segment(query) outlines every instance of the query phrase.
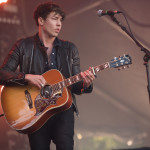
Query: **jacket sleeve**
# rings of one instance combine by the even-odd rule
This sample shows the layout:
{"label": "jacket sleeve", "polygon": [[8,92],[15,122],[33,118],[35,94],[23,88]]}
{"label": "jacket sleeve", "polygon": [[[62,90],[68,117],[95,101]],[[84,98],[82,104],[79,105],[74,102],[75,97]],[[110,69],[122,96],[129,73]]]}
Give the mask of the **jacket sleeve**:
{"label": "jacket sleeve", "polygon": [[[70,44],[70,48],[72,51],[72,75],[75,75],[80,73],[81,72],[80,65],[80,59],[78,50],[74,44],[72,43]],[[93,88],[93,84],[90,85],[88,89],[87,87],[86,90],[83,86],[83,81],[81,81],[77,83],[72,86],[72,93],[74,93],[78,95],[85,93],[89,93],[92,92]]]}
{"label": "jacket sleeve", "polygon": [[24,84],[25,82],[25,74],[21,72],[14,72],[16,71],[18,66],[19,66],[21,57],[20,50],[21,40],[19,41],[17,41],[12,48],[5,59],[4,62],[0,68],[0,84],[3,85],[10,85],[15,83],[18,84]]}

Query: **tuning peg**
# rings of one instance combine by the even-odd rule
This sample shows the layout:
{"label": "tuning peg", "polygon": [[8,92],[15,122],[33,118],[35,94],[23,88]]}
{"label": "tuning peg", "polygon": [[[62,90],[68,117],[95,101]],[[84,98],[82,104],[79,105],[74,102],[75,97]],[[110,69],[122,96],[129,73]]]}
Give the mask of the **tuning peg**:
{"label": "tuning peg", "polygon": [[121,60],[122,59],[120,55],[118,59]]}
{"label": "tuning peg", "polygon": [[117,61],[117,57],[114,57],[114,61]]}

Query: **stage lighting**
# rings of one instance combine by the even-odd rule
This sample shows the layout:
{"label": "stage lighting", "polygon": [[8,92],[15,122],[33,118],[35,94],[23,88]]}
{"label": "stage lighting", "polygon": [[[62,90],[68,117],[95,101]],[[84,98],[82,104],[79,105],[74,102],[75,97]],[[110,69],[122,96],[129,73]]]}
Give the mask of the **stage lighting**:
{"label": "stage lighting", "polygon": [[132,140],[128,140],[127,143],[128,146],[132,146],[133,145],[133,141]]}
{"label": "stage lighting", "polygon": [[81,133],[77,133],[77,138],[78,140],[82,140],[83,138],[82,134]]}
{"label": "stage lighting", "polygon": [[9,0],[0,0],[0,4],[5,3]]}

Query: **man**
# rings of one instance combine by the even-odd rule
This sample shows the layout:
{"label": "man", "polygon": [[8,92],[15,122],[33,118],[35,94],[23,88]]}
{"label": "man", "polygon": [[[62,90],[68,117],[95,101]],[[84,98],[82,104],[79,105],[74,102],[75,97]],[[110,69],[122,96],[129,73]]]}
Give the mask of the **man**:
{"label": "man", "polygon": [[[78,51],[73,43],[61,40],[57,37],[60,31],[62,26],[62,22],[65,18],[65,14],[63,10],[56,4],[49,2],[38,5],[34,13],[34,18],[38,27],[38,33],[34,36],[19,40],[16,43],[5,60],[0,70],[0,83],[5,85],[16,84],[22,84],[31,83],[41,89],[46,83],[46,82],[42,74],[47,71],[51,69],[57,69],[67,78],[76,74],[81,74],[83,81],[77,83],[71,86],[71,91],[73,99],[73,103],[71,107],[67,110],[59,113],[50,118],[39,130],[33,133],[28,135],[31,148],[31,150],[49,150],[51,139],[56,145],[57,150],[72,150],[74,144],[73,140],[74,132],[74,111],[78,112],[75,100],[74,94],[89,93],[92,91],[92,82],[95,78],[91,71],[80,72],[80,63]],[[18,66],[20,67],[20,72],[15,72]]]}

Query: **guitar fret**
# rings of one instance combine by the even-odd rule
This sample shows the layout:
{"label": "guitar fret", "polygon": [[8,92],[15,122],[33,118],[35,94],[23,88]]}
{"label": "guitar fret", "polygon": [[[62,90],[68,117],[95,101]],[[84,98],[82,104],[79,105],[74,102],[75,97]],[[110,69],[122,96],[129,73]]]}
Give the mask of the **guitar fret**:
{"label": "guitar fret", "polygon": [[81,80],[82,78],[79,77],[79,75],[76,75],[71,77],[72,81],[72,85],[73,84]]}
{"label": "guitar fret", "polygon": [[100,70],[104,70],[106,68],[104,66],[100,66]]}
{"label": "guitar fret", "polygon": [[100,69],[99,68],[95,68],[95,71],[96,73],[100,71]]}
{"label": "guitar fret", "polygon": [[109,68],[109,63],[104,63],[106,64],[103,64],[99,66],[94,67],[94,70],[96,73],[107,68]]}
{"label": "guitar fret", "polygon": [[65,79],[64,81],[66,88],[68,85],[68,79]]}
{"label": "guitar fret", "polygon": [[67,79],[65,79],[65,80],[60,83],[62,83],[62,87],[66,87],[71,85],[75,83],[80,81],[81,80],[83,79],[78,75],[76,75],[71,77]]}
{"label": "guitar fret", "polygon": [[72,83],[71,78],[69,78],[68,81],[69,85],[73,84]]}
{"label": "guitar fret", "polygon": [[75,82],[75,78],[73,77],[75,76],[71,77],[72,84],[76,83]]}

